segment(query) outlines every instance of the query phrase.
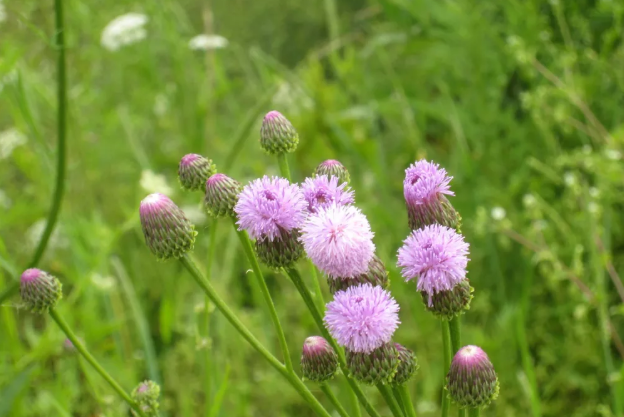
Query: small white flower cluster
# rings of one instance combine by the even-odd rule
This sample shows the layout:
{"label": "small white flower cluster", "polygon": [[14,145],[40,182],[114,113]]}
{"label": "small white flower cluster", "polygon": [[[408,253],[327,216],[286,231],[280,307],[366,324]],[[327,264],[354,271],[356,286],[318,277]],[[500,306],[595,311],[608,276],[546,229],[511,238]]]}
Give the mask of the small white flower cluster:
{"label": "small white flower cluster", "polygon": [[192,38],[189,42],[189,48],[193,50],[208,50],[219,49],[227,47],[229,43],[227,39],[223,37],[218,35],[213,35],[201,34]]}
{"label": "small white flower cluster", "polygon": [[104,29],[101,36],[101,43],[103,47],[111,51],[115,51],[124,46],[136,43],[146,38],[147,32],[145,26],[149,20],[146,15],[138,13],[127,13],[112,20]]}
{"label": "small white flower cluster", "polygon": [[15,128],[11,128],[0,132],[0,160],[8,158],[16,148],[23,145],[27,143],[27,137]]}

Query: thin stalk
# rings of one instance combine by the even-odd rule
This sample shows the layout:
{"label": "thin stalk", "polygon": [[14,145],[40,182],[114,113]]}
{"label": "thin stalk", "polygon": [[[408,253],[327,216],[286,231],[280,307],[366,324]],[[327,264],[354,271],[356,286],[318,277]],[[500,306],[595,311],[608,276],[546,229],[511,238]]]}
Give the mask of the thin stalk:
{"label": "thin stalk", "polygon": [[473,408],[468,410],[468,416],[471,417],[479,417],[480,415],[480,409],[478,408]]}
{"label": "thin stalk", "polygon": [[403,415],[406,416],[406,412],[404,403],[401,397],[398,386],[393,385],[392,387],[392,391],[393,395],[399,406],[401,410]]}
{"label": "thin stalk", "polygon": [[[460,316],[455,316],[449,323],[452,349],[451,354],[451,358],[458,352],[461,347]],[[462,409],[458,409],[458,417],[466,417],[466,410]]]}
{"label": "thin stalk", "polygon": [[271,296],[264,278],[247,232],[238,230],[235,218],[232,219],[234,228],[241,242],[244,251],[260,286],[262,294],[269,311],[271,319],[275,328],[286,367],[289,373],[293,373],[294,371],[283,329],[278,316]]}
{"label": "thin stalk", "polygon": [[287,370],[285,366],[278,361],[255,337],[230,309],[225,302],[221,299],[212,286],[201,273],[195,264],[186,255],[179,259],[179,260],[188,271],[202,289],[229,322],[254,349],[264,357],[267,361],[272,366],[286,378],[295,389],[308,403],[317,415],[325,417],[331,417],[330,415],[295,374]]}
{"label": "thin stalk", "polygon": [[[351,405],[351,409],[353,416],[354,417],[362,417],[360,407],[359,409],[359,404],[358,397],[354,391],[354,390],[350,389],[348,393],[349,393],[349,397]],[[623,376],[624,374],[624,367],[623,365],[622,370]],[[353,382],[352,380],[348,380],[347,382]]]}
{"label": "thin stalk", "polygon": [[321,287],[320,280],[321,279],[316,267],[310,259],[309,261],[314,287],[315,295],[315,299],[317,303],[317,306],[322,313],[325,308],[325,303]]}
{"label": "thin stalk", "polygon": [[284,268],[286,272],[299,292],[301,296],[313,317],[318,328],[322,335],[332,346],[337,353],[340,367],[352,390],[358,398],[363,407],[371,417],[380,417],[379,413],[372,407],[367,398],[355,381],[349,376],[349,372],[347,367],[343,350],[340,348],[324,326],[322,317],[314,302],[310,293],[297,270],[293,268]]}
{"label": "thin stalk", "polygon": [[335,396],[332,391],[329,387],[326,382],[319,383],[320,388],[334,406],[337,411],[341,417],[349,417],[349,415],[343,407]]}
{"label": "thin stalk", "polygon": [[[212,394],[212,377],[213,373],[212,360],[212,349],[206,347],[205,351],[204,362],[205,366],[204,373],[205,373],[204,378],[205,387],[204,388],[206,405],[211,402]],[[212,266],[216,250],[216,240],[218,220],[216,217],[211,223],[209,233],[209,240],[208,257],[206,267],[206,277],[210,280],[212,276]],[[205,295],[204,324],[205,335],[208,341],[210,341],[210,298]],[[206,417],[210,416],[214,407],[206,407]],[[222,391],[220,389],[217,395]]]}
{"label": "thin stalk", "polygon": [[281,175],[285,178],[291,181],[291,175],[288,163],[286,154],[284,153],[280,153],[277,155],[277,159]]}
{"label": "thin stalk", "polygon": [[127,404],[141,416],[145,417],[145,415],[139,407],[116,381],[113,377],[109,375],[106,371],[89,352],[69,327],[68,325],[55,309],[50,309],[49,313],[52,318],[58,325],[72,343],[76,349],[91,365],[109,384],[123,399]]}
{"label": "thin stalk", "polygon": [[442,402],[442,417],[448,417],[450,406],[450,400],[447,395],[446,390],[444,386],[446,379],[446,375],[450,367],[452,355],[451,336],[449,322],[445,320],[441,320],[441,324],[443,344],[443,353],[444,357],[443,372]]}
{"label": "thin stalk", "polygon": [[394,417],[403,417],[403,414],[393,396],[391,391],[388,386],[380,383],[381,384],[377,384],[377,387],[390,409]]}
{"label": "thin stalk", "polygon": [[404,405],[406,413],[406,417],[417,417],[417,415],[409,393],[406,384],[398,386],[398,390]]}
{"label": "thin stalk", "polygon": [[[41,260],[57,222],[60,211],[65,188],[66,164],[66,140],[67,112],[66,65],[63,8],[62,0],[54,0],[55,14],[55,45],[58,51],[57,62],[57,158],[55,186],[45,228],[42,234],[27,268],[35,267]],[[9,298],[18,293],[19,289],[19,279],[7,287],[0,295],[0,305]]]}

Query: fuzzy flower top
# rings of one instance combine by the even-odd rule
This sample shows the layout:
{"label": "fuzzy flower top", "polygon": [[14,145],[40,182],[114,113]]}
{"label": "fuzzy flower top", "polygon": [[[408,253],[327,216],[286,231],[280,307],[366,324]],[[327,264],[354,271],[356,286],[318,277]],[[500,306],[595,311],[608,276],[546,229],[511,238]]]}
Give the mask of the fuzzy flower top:
{"label": "fuzzy flower top", "polygon": [[449,291],[466,278],[466,268],[468,260],[469,244],[465,242],[463,236],[452,229],[438,224],[434,224],[412,232],[407,238],[398,252],[398,266],[402,268],[402,273],[406,281],[417,278],[417,290],[426,292],[429,296],[429,305],[430,307],[433,294],[443,291]]}
{"label": "fuzzy flower top", "polygon": [[389,292],[380,287],[364,284],[336,292],[333,302],[328,303],[324,321],[330,333],[337,341],[341,345],[352,352],[358,352],[369,353],[390,341],[393,334],[400,323],[398,315],[399,306]]}
{"label": "fuzzy flower top", "polygon": [[404,196],[408,205],[419,205],[426,204],[437,198],[438,194],[455,195],[450,189],[449,183],[453,177],[448,176],[446,170],[435,163],[424,160],[420,160],[409,167],[405,170],[406,175],[404,182]]}
{"label": "fuzzy flower top", "polygon": [[301,228],[302,235],[300,239],[308,256],[316,266],[331,278],[350,278],[364,273],[368,270],[368,265],[374,254],[375,246],[372,240],[374,235],[364,214],[356,207],[349,205],[339,205],[334,204],[325,208],[319,208],[316,213],[310,214]]}
{"label": "fuzzy flower top", "polygon": [[244,187],[234,208],[235,213],[237,214],[239,230],[246,230],[252,238],[262,240],[266,238],[270,241],[281,237],[281,232],[289,232],[293,229],[300,227],[307,214],[306,210],[307,204],[299,187],[295,184],[290,184],[288,180],[282,178],[265,176],[260,179],[256,179]]}
{"label": "fuzzy flower top", "polygon": [[327,207],[332,204],[343,205],[354,203],[354,192],[348,187],[346,183],[338,184],[339,179],[335,176],[320,175],[314,178],[307,178],[302,185],[302,190],[305,198],[308,203],[308,211],[313,214],[317,209]]}

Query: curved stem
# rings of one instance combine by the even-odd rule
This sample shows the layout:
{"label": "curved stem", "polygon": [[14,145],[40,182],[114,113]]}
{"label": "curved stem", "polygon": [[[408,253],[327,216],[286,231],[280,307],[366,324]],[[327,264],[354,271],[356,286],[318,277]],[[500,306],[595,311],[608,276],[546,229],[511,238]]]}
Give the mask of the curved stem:
{"label": "curved stem", "polygon": [[320,280],[321,280],[319,272],[313,262],[309,259],[309,264],[311,269],[313,284],[314,282],[315,300],[316,300],[318,309],[323,312],[325,308],[325,303],[321,287]]}
{"label": "curved stem", "polygon": [[117,382],[106,371],[87,350],[69,327],[68,325],[55,309],[50,309],[49,314],[58,325],[72,343],[76,349],[91,365],[109,384],[123,399],[134,410],[141,416],[145,417],[145,415],[138,406]]}
{"label": "curved stem", "polygon": [[405,406],[400,394],[398,386],[393,385],[392,388],[392,392],[394,397],[400,408],[403,415],[406,416]]}
{"label": "curved stem", "polygon": [[291,175],[288,162],[287,157],[285,153],[281,153],[277,155],[277,158],[281,176],[291,181]]}
{"label": "curved stem", "polygon": [[404,417],[401,411],[390,390],[387,385],[377,384],[377,387],[390,409],[394,417]]}
{"label": "curved stem", "polygon": [[407,417],[417,417],[417,415],[409,393],[406,384],[398,386],[398,390],[404,405],[406,414]]}
{"label": "curved stem", "polygon": [[331,417],[329,414],[301,381],[294,373],[288,371],[255,337],[229,308],[225,302],[221,299],[212,286],[201,273],[196,266],[186,255],[179,259],[198,284],[230,323],[256,351],[258,351],[269,363],[273,367],[284,376],[303,398],[307,401],[310,406],[319,416],[326,417]]}
{"label": "curved stem", "polygon": [[443,353],[444,357],[443,370],[444,374],[443,376],[442,399],[442,417],[447,417],[449,413],[450,405],[450,400],[447,395],[445,386],[446,382],[446,377],[447,373],[450,368],[451,358],[452,353],[451,352],[451,338],[450,333],[449,322],[445,320],[441,320],[441,324],[443,344]]}
{"label": "curved stem", "polygon": [[343,407],[335,396],[332,391],[329,387],[325,381],[319,384],[320,388],[334,406],[337,411],[341,417],[349,417],[349,415]]}
{"label": "curved stem", "polygon": [[310,293],[297,270],[293,268],[284,268],[286,273],[291,279],[312,315],[322,336],[332,345],[338,356],[340,367],[352,390],[358,398],[363,407],[371,417],[380,417],[379,413],[374,409],[361,389],[353,379],[348,376],[349,372],[345,360],[344,353],[331,336],[325,327],[321,315],[314,302]]}
{"label": "curved stem", "polygon": [[[353,389],[349,390],[349,397],[351,405],[351,410],[354,417],[361,417],[361,412],[359,406],[358,397]],[[354,381],[348,380],[349,383],[349,381],[353,382]]]}
{"label": "curved stem", "polygon": [[234,228],[240,240],[246,255],[258,282],[264,299],[269,311],[271,319],[275,328],[284,359],[286,368],[290,373],[294,372],[293,367],[284,333],[271,296],[267,286],[252,246],[248,235],[246,231],[239,231],[236,225],[236,220],[232,218]]}
{"label": "curved stem", "polygon": [[[451,354],[453,356],[458,352],[461,347],[460,317],[459,314],[449,321],[450,332],[452,349]],[[458,409],[458,417],[466,417],[466,409]]]}

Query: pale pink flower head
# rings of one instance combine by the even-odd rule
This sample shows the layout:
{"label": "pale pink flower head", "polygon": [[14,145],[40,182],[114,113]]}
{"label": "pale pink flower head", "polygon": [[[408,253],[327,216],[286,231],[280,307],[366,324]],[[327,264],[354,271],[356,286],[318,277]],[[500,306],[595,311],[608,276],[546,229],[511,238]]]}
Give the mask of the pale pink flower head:
{"label": "pale pink flower head", "polygon": [[398,315],[399,306],[389,292],[380,287],[367,284],[351,287],[346,290],[336,292],[333,301],[328,303],[324,321],[330,333],[340,345],[352,352],[358,352],[369,353],[387,343],[391,340],[392,336],[400,323]]}
{"label": "pale pink flower head", "polygon": [[404,196],[408,204],[413,204],[417,205],[426,204],[437,198],[440,194],[455,195],[450,189],[449,184],[453,177],[447,175],[446,170],[435,163],[424,160],[420,160],[413,164],[405,170],[406,175],[404,182]]}
{"label": "pale pink flower head", "polygon": [[331,278],[350,278],[367,272],[369,262],[374,254],[375,246],[372,240],[374,235],[364,214],[356,207],[349,205],[338,205],[334,204],[328,207],[319,208],[317,212],[309,215],[301,229],[302,234],[300,239],[307,255],[317,267]]}
{"label": "pale pink flower head", "polygon": [[436,224],[411,232],[398,252],[398,266],[402,268],[402,274],[406,281],[417,278],[417,291],[423,291],[429,295],[429,307],[432,303],[432,296],[438,292],[451,290],[458,284],[466,278],[466,268],[468,260],[469,244],[465,242],[463,236],[450,228]]}
{"label": "pale pink flower head", "polygon": [[260,179],[256,179],[244,187],[233,210],[237,214],[239,230],[246,230],[252,238],[259,240],[267,239],[270,241],[282,237],[282,233],[286,233],[299,227],[305,219],[307,214],[306,208],[307,204],[299,187],[295,184],[290,184],[288,180],[282,178],[265,176]]}
{"label": "pale pink flower head", "polygon": [[339,179],[335,176],[320,175],[314,178],[306,178],[301,187],[305,198],[308,203],[308,210],[311,214],[315,212],[320,208],[327,207],[333,204],[341,205],[354,204],[354,192],[348,187],[346,183],[338,184]]}

